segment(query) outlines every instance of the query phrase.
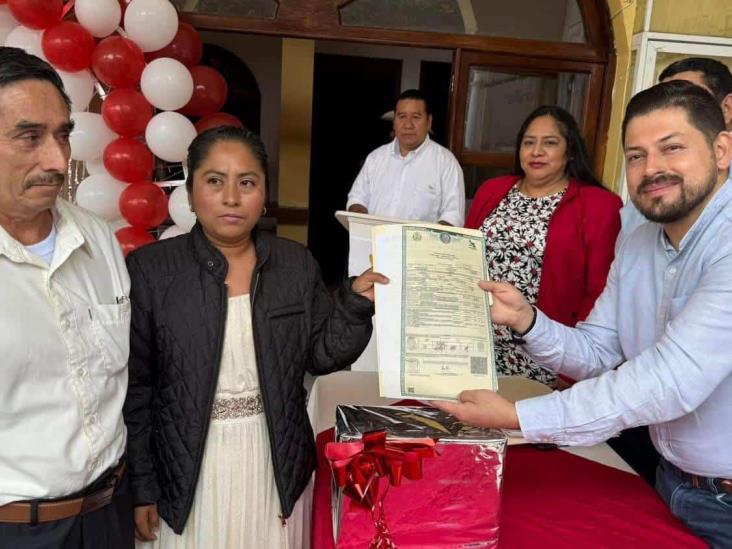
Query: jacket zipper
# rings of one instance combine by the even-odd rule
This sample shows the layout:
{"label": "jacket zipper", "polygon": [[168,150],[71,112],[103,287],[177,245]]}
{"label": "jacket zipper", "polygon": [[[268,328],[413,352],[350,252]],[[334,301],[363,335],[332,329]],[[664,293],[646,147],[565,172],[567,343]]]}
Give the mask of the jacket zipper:
{"label": "jacket zipper", "polygon": [[[274,443],[274,431],[272,425],[270,404],[267,391],[264,389],[261,356],[257,334],[256,322],[252,321],[252,327],[255,350],[256,363],[260,387],[260,394],[263,401],[264,413],[267,425],[274,476],[280,502],[282,515],[280,517],[283,527],[286,525],[285,511],[285,507],[278,460],[276,454]],[[257,269],[253,276],[253,282],[250,302],[252,318],[254,321],[254,308],[260,273]]]}
{"label": "jacket zipper", "polygon": [[222,321],[222,325],[219,330],[217,346],[218,346],[217,355],[214,365],[214,381],[211,385],[211,390],[207,404],[207,413],[202,442],[201,446],[196,456],[194,481],[185,508],[185,513],[186,521],[189,516],[192,506],[202,463],[203,455],[206,446],[208,433],[211,419],[213,403],[216,391],[218,377],[220,370],[220,363],[223,352],[225,325],[227,314],[227,301],[228,291],[225,283],[222,283],[223,291],[221,295],[221,307],[223,312],[221,316]]}

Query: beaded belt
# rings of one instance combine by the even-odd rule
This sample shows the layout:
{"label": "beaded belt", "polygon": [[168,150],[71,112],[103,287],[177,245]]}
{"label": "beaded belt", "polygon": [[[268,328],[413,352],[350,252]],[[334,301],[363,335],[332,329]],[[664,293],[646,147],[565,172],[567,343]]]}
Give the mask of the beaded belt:
{"label": "beaded belt", "polygon": [[252,396],[238,398],[218,399],[214,401],[211,420],[222,420],[253,416],[263,413],[263,406],[260,393]]}

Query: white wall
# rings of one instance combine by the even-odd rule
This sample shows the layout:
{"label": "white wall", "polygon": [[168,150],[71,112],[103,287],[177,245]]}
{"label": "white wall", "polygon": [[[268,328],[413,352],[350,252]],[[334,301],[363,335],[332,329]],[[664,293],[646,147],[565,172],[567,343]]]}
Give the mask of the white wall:
{"label": "white wall", "polygon": [[279,121],[281,90],[281,84],[282,42],[280,38],[238,33],[211,31],[201,31],[201,35],[203,42],[217,45],[225,48],[234,53],[245,62],[254,75],[258,83],[261,95],[261,111],[260,132],[269,156],[270,192],[270,200],[276,200],[277,196],[278,169],[279,165]]}

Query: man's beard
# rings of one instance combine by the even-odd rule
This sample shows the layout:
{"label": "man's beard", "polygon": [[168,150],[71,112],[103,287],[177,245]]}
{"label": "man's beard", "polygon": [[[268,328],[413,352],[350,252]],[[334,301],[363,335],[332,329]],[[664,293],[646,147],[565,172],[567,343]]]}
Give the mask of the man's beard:
{"label": "man's beard", "polygon": [[[669,174],[663,174],[652,177],[647,177],[642,180],[632,200],[639,212],[648,220],[659,223],[670,223],[678,221],[684,218],[705,200],[713,190],[717,180],[717,172],[712,172],[705,184],[701,186],[689,187],[681,176]],[[664,203],[665,196],[654,197],[649,204],[643,203],[640,198],[647,187],[653,184],[666,182],[675,183],[679,189],[680,195],[673,203]]]}

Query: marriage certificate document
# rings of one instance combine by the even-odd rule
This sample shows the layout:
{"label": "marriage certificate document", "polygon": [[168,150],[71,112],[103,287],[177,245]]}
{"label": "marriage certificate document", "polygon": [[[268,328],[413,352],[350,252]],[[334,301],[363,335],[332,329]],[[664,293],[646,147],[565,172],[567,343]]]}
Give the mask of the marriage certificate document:
{"label": "marriage certificate document", "polygon": [[372,229],[372,255],[374,270],[389,277],[390,284],[375,286],[376,305],[375,328],[377,348],[380,395],[389,398],[454,399],[465,389],[497,389],[490,312],[490,295],[478,287],[478,281],[487,279],[484,236],[478,231],[431,224],[378,225]]}

